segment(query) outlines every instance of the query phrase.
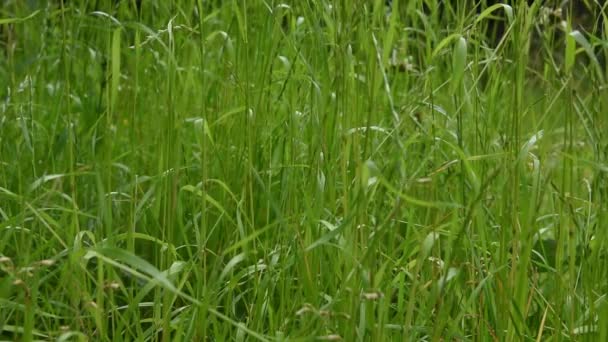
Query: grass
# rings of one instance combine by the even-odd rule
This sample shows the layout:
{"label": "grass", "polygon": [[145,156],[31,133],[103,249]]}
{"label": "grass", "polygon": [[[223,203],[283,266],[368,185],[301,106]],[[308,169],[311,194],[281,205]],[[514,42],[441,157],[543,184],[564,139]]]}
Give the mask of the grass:
{"label": "grass", "polygon": [[[139,10],[135,1],[8,1],[0,11],[3,50],[0,63],[0,223],[0,340],[276,341],[342,340],[608,341],[607,123],[608,94],[605,56],[608,33],[605,20],[579,27],[575,18],[540,3],[487,6],[440,7],[436,1],[393,1],[390,17],[383,1],[143,1]],[[497,29],[495,16],[504,18],[504,36],[488,39]],[[592,18],[606,16],[599,5],[592,4]]]}

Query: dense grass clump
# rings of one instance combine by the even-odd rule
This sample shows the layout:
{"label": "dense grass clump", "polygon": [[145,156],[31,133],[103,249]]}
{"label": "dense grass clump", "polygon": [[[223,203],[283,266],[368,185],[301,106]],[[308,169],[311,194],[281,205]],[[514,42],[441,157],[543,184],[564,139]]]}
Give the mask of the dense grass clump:
{"label": "dense grass clump", "polygon": [[563,11],[550,1],[511,1],[512,5],[481,2],[393,1],[388,9],[384,0],[238,1],[78,1],[8,0],[0,11],[0,340],[284,341],[327,340],[529,341],[608,340],[608,92],[605,56],[608,50],[607,8],[588,1],[584,19],[567,2]]}

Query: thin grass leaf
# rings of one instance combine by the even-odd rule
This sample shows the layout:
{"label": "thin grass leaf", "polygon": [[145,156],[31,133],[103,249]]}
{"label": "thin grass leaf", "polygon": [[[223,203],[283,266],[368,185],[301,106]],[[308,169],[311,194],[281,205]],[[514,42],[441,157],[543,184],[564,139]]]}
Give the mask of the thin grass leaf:
{"label": "thin grass leaf", "polygon": [[20,18],[0,18],[0,25],[11,24],[18,23],[22,23],[31,19],[37,15],[40,11],[41,10],[36,10],[26,17]]}
{"label": "thin grass leaf", "polygon": [[[569,33],[567,37],[567,45],[567,49],[574,49],[576,48],[568,45],[568,44],[573,45],[575,41],[582,47],[591,61],[597,76],[603,84],[605,78],[602,66],[598,60],[591,45],[583,34],[579,30],[574,30]],[[569,57],[572,59],[570,63],[574,63],[573,61],[574,57]],[[576,52],[571,52],[569,53],[573,54]]]}
{"label": "thin grass leaf", "polygon": [[488,7],[478,15],[475,21],[475,25],[476,24],[485,19],[490,17],[494,12],[500,9],[502,9],[504,12],[507,18],[507,23],[510,24],[513,22],[513,11],[512,7],[507,4],[502,3],[498,3]]}
{"label": "thin grass leaf", "polygon": [[125,250],[114,247],[96,247],[88,250],[85,256],[86,260],[96,257],[111,265],[117,267],[135,277],[149,282],[152,281],[176,295],[185,299],[194,304],[200,305],[199,301],[177,289],[173,283],[168,279],[166,275],[151,264],[140,257]]}
{"label": "thin grass leaf", "polygon": [[122,28],[118,27],[120,28],[115,29],[112,35],[111,54],[111,68],[112,72],[111,83],[111,100],[110,105],[113,112],[116,108],[116,104],[118,96],[118,92],[121,75],[121,38]]}

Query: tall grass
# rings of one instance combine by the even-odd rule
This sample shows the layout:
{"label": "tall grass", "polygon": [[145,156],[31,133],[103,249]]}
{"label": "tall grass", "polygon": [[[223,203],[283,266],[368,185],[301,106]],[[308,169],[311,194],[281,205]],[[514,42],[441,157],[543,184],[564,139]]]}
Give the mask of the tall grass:
{"label": "tall grass", "polygon": [[[607,94],[605,57],[608,32],[605,19],[581,27],[577,17],[540,2],[499,5],[430,1],[393,1],[389,9],[383,1],[117,1],[8,1],[1,10],[0,120],[0,337],[5,340],[161,340],[165,341],[324,340],[367,341],[396,340],[585,340],[608,341],[607,180]],[[592,18],[606,17],[606,9],[592,3]]]}

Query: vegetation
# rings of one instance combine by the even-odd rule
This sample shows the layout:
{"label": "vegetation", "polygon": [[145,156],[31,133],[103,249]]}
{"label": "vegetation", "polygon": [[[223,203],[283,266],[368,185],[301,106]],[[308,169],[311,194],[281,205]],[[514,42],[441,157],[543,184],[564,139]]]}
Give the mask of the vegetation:
{"label": "vegetation", "polygon": [[388,9],[383,0],[232,1],[5,1],[1,10],[0,109],[0,340],[276,341],[342,340],[608,341],[608,120],[607,69],[602,56],[608,51],[607,9],[590,1],[587,21],[542,2],[515,1],[513,5],[460,2],[439,6],[438,1],[393,1]]}

